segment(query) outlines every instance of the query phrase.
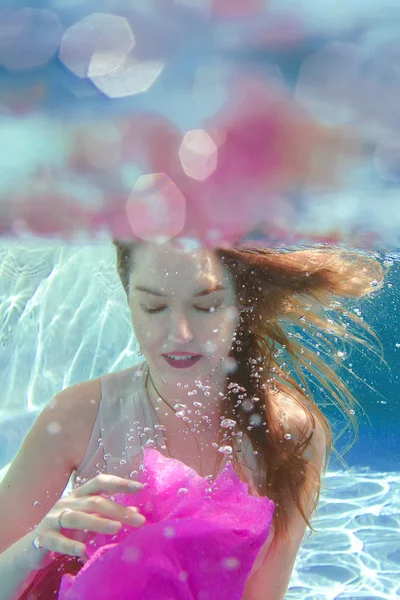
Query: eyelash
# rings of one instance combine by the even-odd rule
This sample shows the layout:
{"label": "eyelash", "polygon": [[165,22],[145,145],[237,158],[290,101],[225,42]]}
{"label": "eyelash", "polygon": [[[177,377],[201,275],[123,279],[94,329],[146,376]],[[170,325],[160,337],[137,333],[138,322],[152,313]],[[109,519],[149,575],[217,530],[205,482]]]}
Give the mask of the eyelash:
{"label": "eyelash", "polygon": [[[143,306],[142,305],[142,309],[147,313],[150,314],[154,314],[162,312],[166,307],[162,307],[155,309],[150,309]],[[199,311],[201,312],[210,313],[212,312],[211,308],[217,310],[221,305],[222,304],[218,304],[208,309],[204,309],[199,307],[193,306],[194,309]]]}

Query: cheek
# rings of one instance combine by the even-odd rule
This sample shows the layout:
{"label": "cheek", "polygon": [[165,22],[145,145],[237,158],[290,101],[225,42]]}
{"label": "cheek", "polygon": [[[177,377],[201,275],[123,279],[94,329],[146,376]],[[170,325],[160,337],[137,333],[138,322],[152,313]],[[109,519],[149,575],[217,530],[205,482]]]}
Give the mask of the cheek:
{"label": "cheek", "polygon": [[136,318],[138,317],[132,319],[132,323],[135,336],[142,349],[151,348],[155,345],[160,344],[164,336],[162,324],[153,319],[143,318]]}
{"label": "cheek", "polygon": [[232,342],[232,338],[236,330],[239,320],[239,315],[238,310],[234,307],[227,307],[222,313],[220,317],[217,322],[217,331],[216,335],[230,344]]}
{"label": "cheek", "polygon": [[212,321],[208,327],[201,327],[201,338],[203,341],[203,345],[204,351],[208,354],[212,354],[225,355],[229,353],[232,344],[232,340],[236,327],[236,322],[228,312],[228,315],[224,315],[216,316]]}

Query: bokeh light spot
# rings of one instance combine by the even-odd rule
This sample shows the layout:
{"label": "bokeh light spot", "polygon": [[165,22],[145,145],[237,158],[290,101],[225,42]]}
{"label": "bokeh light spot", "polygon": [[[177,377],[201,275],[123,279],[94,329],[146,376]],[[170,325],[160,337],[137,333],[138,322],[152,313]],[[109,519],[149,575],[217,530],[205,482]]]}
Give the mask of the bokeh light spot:
{"label": "bokeh light spot", "polygon": [[90,72],[91,77],[103,76],[118,68],[132,49],[135,43],[134,35],[129,24],[125,18],[111,14],[95,13],[86,17],[68,29],[65,33],[61,42],[60,57],[65,66],[80,78],[88,77]]}
{"label": "bokeh light spot", "polygon": [[188,131],[184,137],[179,150],[179,155],[183,169],[188,176],[194,179],[202,181],[206,179],[215,171],[217,164],[217,147],[215,143],[206,131],[202,129]]}
{"label": "bokeh light spot", "polygon": [[58,49],[63,33],[62,27],[57,15],[54,11],[41,9],[23,8],[23,9],[3,14],[0,21],[0,65],[10,71],[15,71],[35,68],[46,64],[52,57]]}
{"label": "bokeh light spot", "polygon": [[173,182],[165,173],[142,175],[136,183],[126,205],[127,216],[134,235],[146,241],[165,241],[174,237],[182,232],[185,223],[186,203],[184,196]]}
{"label": "bokeh light spot", "polygon": [[164,68],[164,63],[156,60],[152,61],[138,61],[133,56],[129,56],[126,60],[122,61],[118,68],[102,76],[95,76],[90,73],[90,78],[96,87],[110,98],[120,98],[144,92],[153,84]]}

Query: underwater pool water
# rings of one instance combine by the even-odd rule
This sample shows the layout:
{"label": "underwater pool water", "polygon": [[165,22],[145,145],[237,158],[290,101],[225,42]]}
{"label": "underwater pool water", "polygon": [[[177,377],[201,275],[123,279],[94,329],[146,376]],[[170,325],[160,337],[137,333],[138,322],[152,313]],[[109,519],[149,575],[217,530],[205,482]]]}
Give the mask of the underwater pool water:
{"label": "underwater pool water", "polygon": [[[58,390],[73,383],[95,377],[105,372],[123,369],[138,361],[136,343],[133,336],[125,296],[116,274],[114,252],[110,244],[72,245],[38,242],[27,244],[3,241],[0,247],[0,344],[0,384],[3,391],[0,409],[0,469],[4,470],[15,455],[24,436],[38,413]],[[373,326],[382,343],[387,366],[370,356],[360,353],[348,354],[358,378],[350,380],[351,390],[368,415],[357,413],[360,428],[358,441],[344,457],[349,467],[348,471],[332,456],[318,510],[312,522],[317,532],[305,539],[299,552],[286,599],[293,600],[396,599],[400,592],[400,441],[398,433],[398,416],[400,349],[398,287],[400,283],[400,253],[380,257],[391,265],[384,289],[360,308],[365,321]]]}

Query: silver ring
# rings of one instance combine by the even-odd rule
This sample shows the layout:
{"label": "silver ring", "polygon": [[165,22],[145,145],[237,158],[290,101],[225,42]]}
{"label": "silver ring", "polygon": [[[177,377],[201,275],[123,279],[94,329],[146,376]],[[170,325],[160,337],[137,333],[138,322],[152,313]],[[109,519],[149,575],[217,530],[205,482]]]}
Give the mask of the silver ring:
{"label": "silver ring", "polygon": [[59,514],[58,521],[59,529],[65,528],[64,527],[61,522],[62,516],[65,512],[71,512],[71,509],[67,509],[69,508],[65,509]]}
{"label": "silver ring", "polygon": [[39,536],[37,536],[33,539],[32,543],[33,547],[38,550],[42,549],[43,547],[43,543],[42,545],[39,539]]}

